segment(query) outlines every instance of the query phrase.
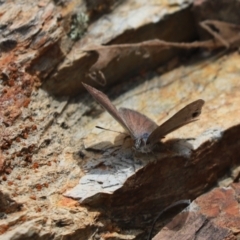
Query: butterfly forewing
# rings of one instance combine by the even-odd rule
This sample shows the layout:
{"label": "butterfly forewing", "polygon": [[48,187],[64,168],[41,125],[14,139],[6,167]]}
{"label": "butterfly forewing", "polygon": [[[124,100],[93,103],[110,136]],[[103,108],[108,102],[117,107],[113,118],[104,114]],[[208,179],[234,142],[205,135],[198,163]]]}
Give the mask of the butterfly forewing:
{"label": "butterfly forewing", "polygon": [[83,85],[96,101],[106,110],[107,110],[112,117],[122,125],[122,127],[128,130],[127,126],[126,125],[116,108],[111,102],[107,96],[103,93],[92,87],[86,84],[82,83]]}
{"label": "butterfly forewing", "polygon": [[148,134],[150,135],[158,126],[157,124],[146,116],[136,111],[126,108],[120,108],[119,111],[119,113],[124,121],[131,134],[135,139],[143,137],[143,134]]}
{"label": "butterfly forewing", "polygon": [[156,142],[161,138],[162,138],[169,133],[187,124],[197,120],[197,118],[201,113],[202,106],[204,105],[204,100],[200,99],[189,104],[178,112],[165,122],[154,130],[149,137],[147,141],[147,143],[151,143],[152,144]]}

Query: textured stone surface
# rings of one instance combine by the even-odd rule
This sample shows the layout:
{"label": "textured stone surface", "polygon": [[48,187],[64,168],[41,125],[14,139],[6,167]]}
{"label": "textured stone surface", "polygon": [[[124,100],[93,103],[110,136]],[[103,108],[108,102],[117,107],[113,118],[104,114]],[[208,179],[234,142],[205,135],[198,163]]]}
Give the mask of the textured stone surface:
{"label": "textured stone surface", "polygon": [[[64,61],[59,64],[56,72],[50,76],[48,80],[44,83],[44,88],[51,93],[59,95],[68,95],[77,94],[83,91],[81,81],[87,81],[96,86],[100,86],[106,84],[101,78],[102,73],[96,73],[96,79],[91,76],[90,68],[96,61],[98,56],[93,53],[87,53],[82,50],[89,46],[98,45],[105,45],[121,43],[128,43],[139,42],[151,39],[159,38],[169,41],[188,41],[196,38],[196,30],[195,32],[193,17],[190,11],[189,7],[193,0],[183,1],[157,1],[153,0],[149,1],[147,5],[143,0],[127,0],[116,6],[115,10],[101,17],[97,21],[90,25],[85,36],[73,46],[71,50],[67,55]],[[178,50],[169,50],[155,49],[149,52],[147,58],[138,54],[131,54],[121,59],[117,58],[102,71],[109,87],[112,83],[121,82],[123,78],[135,75],[147,70],[152,69],[168,60],[177,54]],[[166,22],[161,20],[168,18]]]}
{"label": "textured stone surface", "polygon": [[[1,30],[2,36],[10,38],[1,40],[1,80],[0,111],[1,129],[0,142],[1,146],[0,157],[0,199],[1,203],[0,224],[1,239],[47,239],[51,238],[82,239],[95,238],[124,239],[145,238],[147,229],[158,212],[176,200],[187,198],[195,199],[217,184],[219,179],[219,186],[228,186],[239,179],[239,65],[240,59],[237,52],[217,58],[199,59],[199,55],[194,55],[194,59],[182,63],[180,67],[166,74],[161,73],[180,63],[177,58],[158,71],[145,74],[133,79],[123,78],[122,83],[106,92],[117,107],[125,106],[135,109],[145,114],[160,124],[188,103],[198,98],[203,98],[206,102],[200,120],[174,132],[166,137],[164,146],[152,155],[134,155],[131,148],[133,142],[128,138],[124,139],[123,135],[95,129],[95,124],[121,131],[121,127],[106,113],[102,111],[89,95],[80,95],[74,98],[66,97],[57,98],[42,90],[35,87],[57,68],[64,81],[58,83],[63,91],[74,86],[74,90],[78,91],[73,82],[77,79],[73,76],[79,69],[80,55],[72,65],[74,49],[67,55],[74,43],[67,37],[68,30],[62,25],[60,13],[68,27],[67,15],[71,19],[73,9],[82,4],[77,1],[63,7],[50,1],[33,2],[9,1],[8,5],[0,4],[1,22],[6,27]],[[234,225],[233,220],[222,215],[218,223],[210,223],[208,217],[213,213],[203,207],[203,217],[192,216],[198,226],[209,221],[209,228],[217,229],[216,236],[224,236],[238,233],[238,228]],[[174,22],[180,18],[172,18],[166,22],[164,34],[172,36],[169,32],[173,30]],[[174,1],[169,1],[166,8],[177,12],[187,5],[179,5]],[[151,29],[148,25],[128,36],[137,36],[141,39],[147,32],[142,30]],[[64,58],[63,65],[70,59],[69,71],[63,67],[61,72],[57,66]],[[88,197],[83,190],[82,182],[84,178],[88,193]],[[228,199],[215,191],[213,195],[220,196],[222,202]],[[236,210],[236,202],[233,201],[233,208],[229,207],[230,212]],[[221,214],[221,209],[217,209],[214,218]],[[67,198],[65,194],[72,195],[75,199]],[[83,206],[82,200],[92,206]],[[52,82],[52,86],[58,89],[58,85]],[[82,79],[77,77],[79,87]],[[236,182],[234,191],[238,191]],[[88,178],[91,172],[93,179]],[[227,195],[233,193],[229,189]]]}
{"label": "textured stone surface", "polygon": [[[97,124],[107,128],[122,131],[121,127],[107,112],[86,124],[86,129],[92,129],[92,133],[85,136],[83,140],[84,146],[89,148],[89,155],[93,150],[101,152],[95,154],[83,166],[85,175],[74,189],[67,192],[67,195],[76,198],[80,198],[91,205],[98,206],[104,205],[114,215],[120,215],[124,222],[131,221],[132,225],[140,221],[141,215],[149,211],[159,211],[158,206],[166,206],[175,199],[188,198],[193,199],[202,194],[217,183],[218,178],[223,177],[226,170],[239,164],[238,117],[240,113],[238,106],[239,102],[238,91],[239,87],[237,63],[240,59],[238,53],[233,53],[232,55],[214,60],[208,60],[179,68],[160,77],[156,76],[143,84],[136,86],[134,82],[128,92],[114,101],[117,107],[128,106],[145,114],[158,123],[162,122],[175,113],[177,109],[196,99],[201,98],[206,101],[200,120],[182,128],[168,135],[164,141],[167,147],[152,155],[134,155],[131,151],[132,142],[123,135],[117,133],[113,133],[93,128]],[[128,201],[130,195],[132,200],[123,207],[128,210],[126,215],[121,203]],[[135,218],[135,212],[140,213]],[[122,88],[127,88],[127,84]],[[124,175],[124,171],[129,173]],[[89,198],[92,193],[93,197]]]}
{"label": "textured stone surface", "polygon": [[222,239],[238,239],[240,232],[240,225],[239,204],[238,200],[240,195],[239,196],[240,183],[233,183],[230,187],[226,188],[216,188],[209,192],[201,196],[194,201],[185,212],[179,214],[158,233],[153,239],[156,240],[174,239],[179,240],[185,239],[185,240],[198,238],[203,239],[212,239],[217,240]]}
{"label": "textured stone surface", "polygon": [[[153,155],[136,155],[134,164],[141,163],[141,168],[137,171],[131,173],[131,177],[126,176],[111,194],[102,194],[85,200],[90,205],[100,207],[104,217],[96,221],[98,214],[97,210],[91,211],[80,205],[78,201],[63,197],[67,192],[75,193],[72,189],[81,188],[82,176],[86,178],[91,171],[95,170],[97,181],[99,170],[103,173],[110,167],[105,162],[121,161],[124,157],[133,162],[130,138],[124,140],[123,135],[95,129],[95,124],[116,130],[122,131],[121,127],[106,113],[102,113],[97,105],[88,94],[72,99],[54,99],[41,90],[33,93],[28,108],[23,110],[22,114],[12,128],[14,141],[8,149],[2,149],[2,153],[6,159],[8,168],[1,177],[1,188],[3,192],[8,191],[11,199],[22,205],[21,210],[17,208],[4,219],[0,220],[2,237],[17,234],[25,237],[29,232],[22,232],[22,217],[30,229],[34,228],[34,234],[39,237],[50,234],[49,225],[52,233],[55,237],[64,235],[81,236],[90,236],[99,228],[97,235],[106,233],[110,227],[110,233],[118,232],[111,221],[117,221],[120,227],[127,226],[137,230],[150,223],[157,212],[176,200],[184,198],[194,199],[216,184],[219,178],[232,177],[233,181],[237,181],[237,167],[239,160],[239,126],[239,103],[240,99],[238,94],[239,84],[238,78],[240,57],[237,52],[217,59],[211,59],[188,64],[161,76],[156,75],[149,75],[118,86],[107,93],[117,107],[124,106],[131,107],[147,115],[158,123],[162,122],[186,104],[198,98],[203,98],[206,102],[200,120],[176,131],[171,134],[164,140],[167,148]],[[119,179],[116,173],[109,181]],[[101,186],[108,186],[109,182],[102,182]],[[84,145],[92,148],[85,151]],[[126,168],[131,169],[131,165],[126,164]],[[92,181],[93,186],[100,183]],[[230,175],[225,174],[232,168]],[[92,161],[99,164],[91,165]],[[37,227],[40,221],[41,228]],[[113,170],[118,167],[113,165]],[[117,136],[118,142],[114,142]],[[174,143],[173,138],[178,139]],[[19,134],[20,138],[14,137]],[[189,148],[193,149],[192,153]]]}

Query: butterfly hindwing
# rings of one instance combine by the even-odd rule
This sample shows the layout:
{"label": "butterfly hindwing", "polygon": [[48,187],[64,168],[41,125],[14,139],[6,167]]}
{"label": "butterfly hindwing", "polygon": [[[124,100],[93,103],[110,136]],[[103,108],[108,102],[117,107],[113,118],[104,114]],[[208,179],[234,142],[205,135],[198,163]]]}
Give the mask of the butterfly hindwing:
{"label": "butterfly hindwing", "polygon": [[127,126],[133,138],[135,139],[143,137],[143,134],[148,134],[150,135],[158,126],[157,124],[146,116],[136,111],[126,108],[120,108],[119,111],[119,113]]}

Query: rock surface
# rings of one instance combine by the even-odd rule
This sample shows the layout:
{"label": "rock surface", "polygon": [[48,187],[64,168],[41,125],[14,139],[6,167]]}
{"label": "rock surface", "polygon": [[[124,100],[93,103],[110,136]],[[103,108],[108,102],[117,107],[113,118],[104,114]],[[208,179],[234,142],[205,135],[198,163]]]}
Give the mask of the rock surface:
{"label": "rock surface", "polygon": [[[80,91],[81,81],[89,78],[84,75],[96,56],[87,55],[79,49],[94,39],[98,43],[105,44],[142,41],[147,35],[150,40],[157,30],[157,37],[164,35],[166,40],[192,40],[196,33],[192,28],[191,15],[188,7],[191,1],[161,1],[157,7],[154,0],[142,18],[141,1],[126,1],[122,4],[105,6],[102,9],[111,12],[105,15],[101,12],[102,2],[97,9],[78,1],[43,1],[39,2],[25,1],[10,1],[0,5],[2,30],[0,46],[1,54],[0,119],[1,123],[0,150],[0,239],[100,239],[144,239],[154,218],[160,210],[177,200],[184,198],[197,199],[190,207],[189,219],[186,224],[194,221],[199,226],[205,226],[216,231],[223,239],[229,236],[237,236],[239,230],[237,226],[239,216],[236,210],[238,206],[233,196],[238,196],[239,160],[239,86],[239,74],[240,58],[237,52],[205,58],[197,54],[186,61],[176,58],[157,71],[144,73],[146,69],[154,68],[177,52],[154,58],[144,70],[145,62],[134,58],[117,68],[117,64],[109,66],[105,74],[113,82],[114,73],[123,81],[109,91],[103,90],[117,107],[129,107],[145,114],[159,124],[163,122],[188,103],[199,98],[206,100],[200,120],[169,134],[157,151],[149,155],[134,154],[132,150],[132,140],[124,135],[95,129],[95,124],[122,132],[121,127],[108,114],[104,113],[88,94],[71,97],[72,94]],[[117,23],[125,11],[133,15],[126,17],[123,24],[110,26],[106,16]],[[216,207],[214,214],[204,205],[205,201],[223,204],[221,209]],[[74,32],[73,17],[78,15],[77,19],[86,20],[85,15],[89,15],[89,22],[80,22]],[[131,73],[136,67],[143,74],[134,78],[120,78]],[[159,233],[162,237],[173,236],[174,232],[168,232],[164,229]],[[99,19],[92,20],[89,11],[98,11]],[[219,182],[220,186],[229,187],[215,189],[204,195]],[[186,225],[193,237],[197,231]],[[181,32],[178,23],[186,27],[187,31]],[[44,89],[38,86],[45,80]],[[177,65],[180,67],[163,74]],[[53,92],[64,96],[54,97]],[[74,38],[81,36],[80,41]]]}
{"label": "rock surface", "polygon": [[240,227],[239,204],[238,200],[239,198],[239,191],[240,183],[233,183],[230,187],[226,188],[216,188],[208,193],[205,194],[196,199],[189,207],[188,209],[179,214],[158,233],[152,240],[163,240],[167,239],[186,240],[194,239],[197,237],[203,239],[211,239],[215,240],[222,239],[239,239]]}
{"label": "rock surface", "polygon": [[240,59],[238,53],[234,53],[228,56],[224,56],[216,60],[199,61],[177,69],[160,77],[154,76],[144,83],[136,86],[136,82],[132,84],[132,88],[114,101],[118,107],[126,106],[131,107],[145,114],[158,123],[162,123],[176,112],[176,107],[173,103],[177,103],[177,109],[181,109],[185,104],[200,98],[206,101],[200,120],[182,128],[168,135],[165,140],[166,149],[161,149],[153,154],[148,155],[140,154],[134,154],[131,149],[132,145],[131,139],[126,139],[125,135],[103,131],[94,128],[101,120],[101,125],[107,128],[122,131],[121,127],[108,113],[104,113],[87,124],[85,128],[93,130],[91,134],[79,136],[79,140],[83,138],[84,146],[90,149],[88,155],[97,150],[92,157],[87,156],[88,161],[82,165],[85,175],[80,179],[79,184],[71,190],[67,191],[66,196],[70,196],[96,207],[104,206],[112,215],[117,215],[123,222],[135,225],[139,222],[143,222],[144,212],[156,212],[175,200],[180,199],[194,199],[216,184],[218,179],[226,173],[226,169],[230,169],[238,166],[239,156],[238,150],[239,146],[238,137],[239,128],[236,116],[240,116],[238,91],[239,87],[237,64]]}

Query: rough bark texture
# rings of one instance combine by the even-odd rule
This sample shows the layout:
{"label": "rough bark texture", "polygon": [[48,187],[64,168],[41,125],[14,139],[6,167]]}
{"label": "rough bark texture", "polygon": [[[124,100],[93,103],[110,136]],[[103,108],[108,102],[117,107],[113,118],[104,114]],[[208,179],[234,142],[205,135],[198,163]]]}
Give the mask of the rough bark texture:
{"label": "rough bark texture", "polygon": [[[206,58],[196,53],[186,60],[176,56],[179,51],[170,49],[150,52],[148,58],[130,54],[124,58],[112,62],[102,70],[108,86],[115,84],[110,91],[103,90],[117,107],[129,107],[145,114],[159,124],[163,122],[188,103],[202,97],[206,102],[200,120],[169,134],[153,155],[135,154],[132,150],[132,140],[121,134],[94,129],[96,125],[120,131],[121,127],[86,94],[77,94],[82,91],[81,80],[99,86],[88,73],[98,56],[93,53],[87,53],[81,50],[95,44],[108,44],[133,43],[158,38],[169,41],[189,42],[198,37],[193,19],[213,19],[239,23],[233,10],[230,15],[228,9],[237,9],[237,1],[208,1],[195,1],[193,13],[190,6],[192,1],[151,1],[143,5],[141,1],[36,1],[8,1],[0,4],[0,49],[1,53],[0,112],[1,131],[0,140],[0,239],[145,239],[155,216],[165,207],[179,199],[189,199],[194,200],[187,211],[177,216],[171,221],[165,216],[159,222],[161,226],[168,220],[168,224],[153,239],[237,239],[239,234],[239,167],[240,101],[239,88],[240,56],[234,51],[227,55],[223,53]],[[214,10],[214,14],[210,11],[203,15],[208,3]],[[216,12],[221,12],[224,17],[219,16]],[[165,62],[175,55],[171,62]],[[160,231],[157,225],[154,232]]]}

